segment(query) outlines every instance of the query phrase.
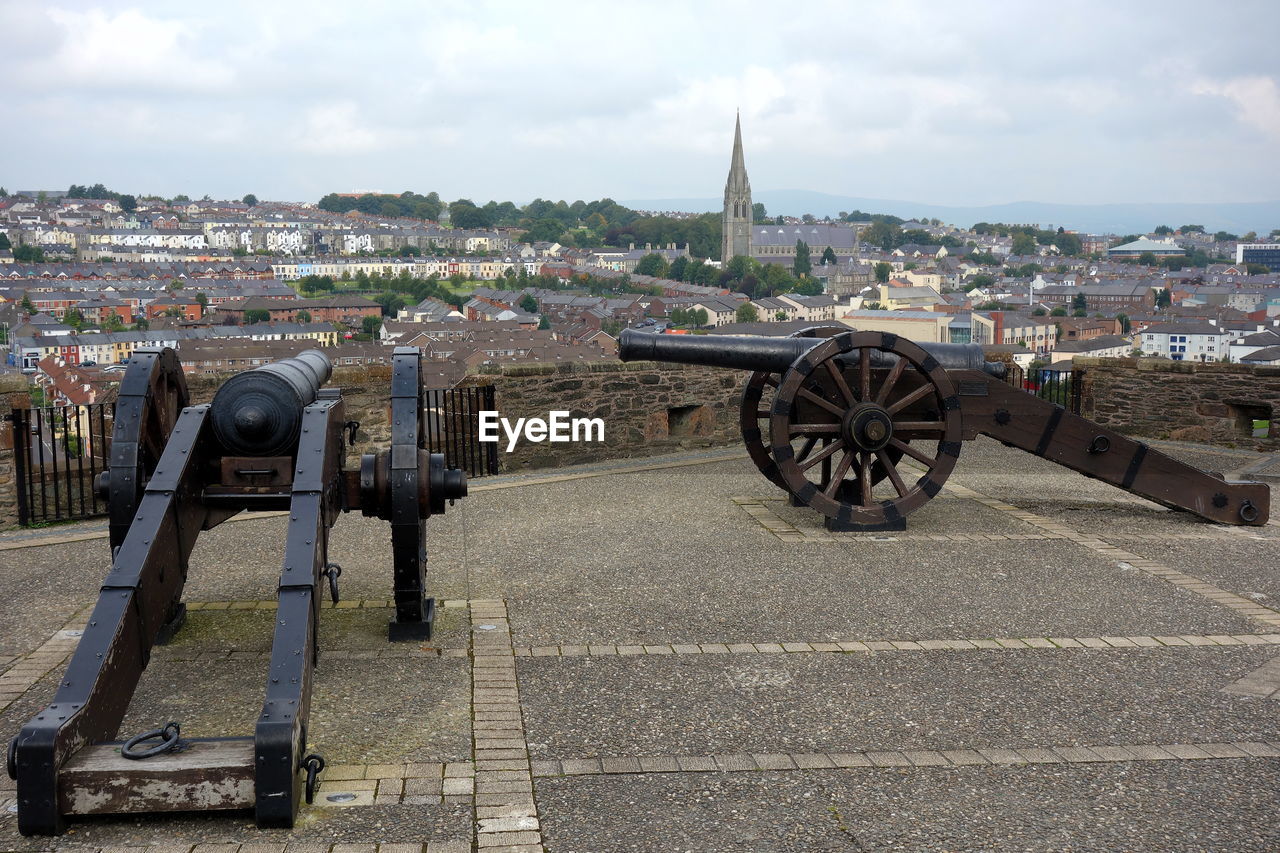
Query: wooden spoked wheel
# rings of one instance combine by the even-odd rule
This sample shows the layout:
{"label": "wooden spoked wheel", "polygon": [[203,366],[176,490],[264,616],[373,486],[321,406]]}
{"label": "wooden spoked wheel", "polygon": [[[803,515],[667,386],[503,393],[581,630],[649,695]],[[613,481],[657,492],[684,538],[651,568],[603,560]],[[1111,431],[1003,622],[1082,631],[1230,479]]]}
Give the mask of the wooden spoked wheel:
{"label": "wooden spoked wheel", "polygon": [[[774,460],[770,441],[766,436],[772,411],[773,400],[781,379],[780,375],[767,371],[755,371],[749,377],[740,400],[740,428],[744,444],[751,460],[766,478],[784,491],[790,493],[790,489],[780,473]],[[802,338],[828,338],[851,331],[847,326],[815,326],[798,331],[788,336]],[[812,453],[825,451],[834,439],[825,436],[806,439],[796,453],[797,461],[804,462]],[[820,464],[820,487],[826,488],[833,473],[829,457]],[[877,483],[887,475],[884,467],[877,461],[872,468],[872,482]],[[890,447],[888,454],[895,465],[901,457],[902,451]],[[810,391],[823,394],[823,389],[811,382]]]}
{"label": "wooden spoked wheel", "polygon": [[[788,490],[773,460],[770,444],[764,437],[770,415],[774,393],[780,382],[780,375],[767,371],[755,371],[750,375],[744,388],[740,403],[740,428],[744,443],[750,458],[765,477],[781,489]],[[815,326],[795,332],[788,337],[812,338],[816,337],[827,338],[850,330],[846,326]]]}
{"label": "wooden spoked wheel", "polygon": [[[961,422],[958,397],[945,369],[917,344],[888,333],[848,332],[831,337],[796,360],[778,384],[770,414],[771,454],[784,485],[800,502],[820,512],[841,528],[892,528],[936,494],[953,469],[961,447]],[[834,466],[829,477],[821,473],[824,463]],[[922,475],[907,462],[907,458],[925,469]],[[826,446],[814,453],[812,446],[825,439]],[[885,482],[877,482],[877,465]]]}
{"label": "wooden spoked wheel", "polygon": [[164,448],[180,414],[190,401],[187,386],[176,352],[170,348],[136,349],[131,356],[115,406],[110,463],[107,473],[107,492],[110,543],[113,550],[122,543],[134,518],[145,487],[160,460]]}

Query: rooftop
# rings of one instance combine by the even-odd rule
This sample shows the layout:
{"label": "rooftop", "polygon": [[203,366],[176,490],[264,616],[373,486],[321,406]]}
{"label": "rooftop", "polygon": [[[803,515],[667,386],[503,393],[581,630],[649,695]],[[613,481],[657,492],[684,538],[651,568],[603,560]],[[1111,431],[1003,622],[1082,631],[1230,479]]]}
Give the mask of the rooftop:
{"label": "rooftop", "polygon": [[[323,609],[309,745],[328,760],[319,795],[292,831],[256,829],[246,815],[177,815],[78,821],[61,841],[90,849],[239,843],[343,853],[380,844],[426,853],[471,851],[476,828],[538,826],[547,850],[837,850],[856,837],[861,848],[1165,849],[1172,838],[1242,850],[1275,849],[1280,745],[1274,699],[1280,600],[1280,527],[1225,528],[1168,510],[984,438],[966,444],[943,492],[911,516],[905,534],[832,534],[811,510],[792,508],[736,448],[474,480],[470,497],[429,523],[429,587],[442,604],[431,644],[387,646],[390,546],[386,524],[345,515],[332,532],[330,557],[342,565],[342,607]],[[229,523],[201,536],[184,596],[193,609],[173,644],[157,648],[122,728],[126,736],[175,718],[190,737],[244,733],[260,710],[286,516],[280,513]],[[7,666],[46,661],[2,713],[6,737],[50,696],[63,659],[38,650],[83,624],[108,563],[105,521],[0,535],[9,606],[0,610],[0,655]],[[487,805],[506,782],[476,781],[475,742],[498,727],[472,704],[494,671],[472,669],[470,655],[483,634],[486,647],[513,655],[512,687],[521,711],[504,731],[513,752],[533,762],[533,815],[501,818]],[[1266,460],[1252,453],[1164,443],[1159,448],[1209,470],[1232,471]],[[19,837],[13,815],[0,808],[0,849],[47,850],[48,840]],[[1,780],[0,806],[12,801],[12,782]],[[344,808],[326,798],[346,791],[355,798]]]}

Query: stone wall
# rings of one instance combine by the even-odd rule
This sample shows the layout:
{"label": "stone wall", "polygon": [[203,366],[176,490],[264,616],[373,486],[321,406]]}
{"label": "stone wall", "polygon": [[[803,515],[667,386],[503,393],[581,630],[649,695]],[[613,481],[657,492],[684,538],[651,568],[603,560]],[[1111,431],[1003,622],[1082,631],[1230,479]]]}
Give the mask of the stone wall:
{"label": "stone wall", "polygon": [[[1272,416],[1280,413],[1280,366],[1177,362],[1160,359],[1121,359],[1075,358],[1076,369],[1083,368],[1082,415],[1121,432],[1141,437],[1199,442],[1264,451],[1280,450],[1280,433]],[[1272,421],[1268,436],[1257,438],[1251,434],[1254,419]]]}
{"label": "stone wall", "polygon": [[[360,421],[356,446],[348,452],[348,466],[357,465],[359,454],[387,447],[390,442],[389,408],[390,404],[391,368],[388,364],[335,368],[328,387],[342,388],[346,411],[346,419]],[[209,375],[188,375],[187,381],[191,404],[209,403],[219,388],[233,373]]]}
{"label": "stone wall", "polygon": [[[507,453],[505,439],[498,447],[500,470],[508,472],[662,453],[738,442],[738,398],[746,373],[698,366],[640,363],[603,362],[591,364],[543,365],[503,365],[481,374],[467,377],[463,386],[492,385],[495,389],[495,403],[500,416],[513,422],[518,418],[548,418],[550,411],[568,411],[571,418],[601,418],[605,423],[604,442],[557,443],[521,441],[512,453]],[[390,366],[336,368],[330,386],[343,388],[347,419],[361,422],[356,448],[349,453],[348,464],[355,465],[357,454],[389,446]],[[226,376],[187,377],[192,403],[209,402]]]}
{"label": "stone wall", "polygon": [[8,418],[15,407],[30,407],[30,397],[26,377],[16,374],[0,375],[0,529],[8,529],[18,526],[17,488],[14,455],[13,423]]}
{"label": "stone wall", "polygon": [[593,364],[538,365],[509,365],[488,374],[468,377],[466,384],[494,384],[496,405],[503,418],[547,418],[550,411],[569,411],[571,417],[601,418],[605,425],[603,442],[575,443],[522,442],[509,454],[504,443],[499,448],[501,470],[508,472],[670,452],[739,442],[738,399],[745,372],[674,364],[604,362]]}

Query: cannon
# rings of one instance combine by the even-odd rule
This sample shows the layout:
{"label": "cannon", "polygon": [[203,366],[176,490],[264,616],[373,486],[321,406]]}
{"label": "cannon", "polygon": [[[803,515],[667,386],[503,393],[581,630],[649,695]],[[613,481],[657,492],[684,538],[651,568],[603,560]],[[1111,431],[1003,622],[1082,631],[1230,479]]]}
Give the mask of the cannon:
{"label": "cannon", "polygon": [[841,326],[809,328],[787,338],[663,335],[624,330],[619,341],[619,358],[717,366],[751,371],[741,397],[740,428],[749,456],[766,478],[789,494],[793,503],[816,509],[830,531],[905,530],[906,517],[938,493],[954,468],[964,442],[985,435],[1169,507],[1191,512],[1214,522],[1239,525],[1265,525],[1269,510],[1269,487],[1262,483],[1232,482],[1180,462],[1136,440],[1099,425],[1005,382],[1005,365],[985,362],[980,346],[914,342],[890,333],[855,331]]}
{"label": "cannon", "polygon": [[[417,348],[394,349],[391,384],[391,447],[361,456],[358,469],[346,470],[344,445],[354,441],[358,423],[346,420],[341,391],[322,387],[331,375],[330,362],[317,350],[236,375],[222,385],[210,404],[191,406],[178,357],[168,348],[136,350],[120,387],[109,466],[96,485],[108,501],[111,565],[83,634],[51,701],[8,743],[7,770],[17,782],[18,829],[25,835],[61,833],[70,815],[181,810],[253,809],[259,826],[292,827],[303,797],[310,803],[324,761],[306,750],[311,687],[318,656],[318,621],[325,584],[336,605],[340,567],[328,560],[329,532],[340,513],[354,511],[390,522],[394,611],[387,630],[391,641],[418,641],[430,638],[435,606],[425,589],[425,521],[468,492],[464,472],[446,468],[443,455],[426,452],[420,358]],[[113,743],[153,647],[179,629],[185,617],[182,592],[197,536],[246,509],[289,511],[264,704],[249,737],[188,738],[174,722]]]}

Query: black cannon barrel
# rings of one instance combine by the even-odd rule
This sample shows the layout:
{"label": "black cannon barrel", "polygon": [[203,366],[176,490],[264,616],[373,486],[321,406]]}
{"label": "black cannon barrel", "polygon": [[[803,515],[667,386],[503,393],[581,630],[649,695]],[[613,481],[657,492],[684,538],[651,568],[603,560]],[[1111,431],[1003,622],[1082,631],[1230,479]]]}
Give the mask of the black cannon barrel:
{"label": "black cannon barrel", "polygon": [[[784,372],[799,356],[822,343],[822,338],[756,337],[716,335],[670,335],[647,333],[629,329],[623,331],[619,339],[619,356],[622,361],[646,360],[693,364],[778,373]],[[1004,364],[985,361],[981,345],[916,342],[946,369],[978,369],[996,376],[1004,376]],[[872,363],[876,366],[891,366],[898,358],[892,354],[873,350]],[[850,354],[840,358],[847,363],[856,356]]]}
{"label": "black cannon barrel", "polygon": [[300,436],[303,408],[316,400],[320,388],[332,375],[332,367],[328,358],[318,350],[308,350],[295,357],[282,360],[234,376],[222,385],[214,396],[210,412],[214,433],[229,454],[247,456],[275,456],[292,454]]}

